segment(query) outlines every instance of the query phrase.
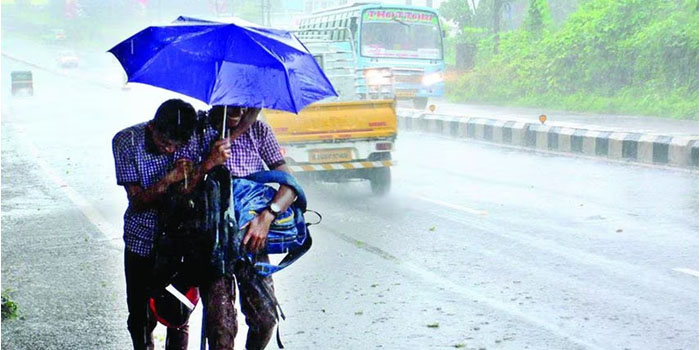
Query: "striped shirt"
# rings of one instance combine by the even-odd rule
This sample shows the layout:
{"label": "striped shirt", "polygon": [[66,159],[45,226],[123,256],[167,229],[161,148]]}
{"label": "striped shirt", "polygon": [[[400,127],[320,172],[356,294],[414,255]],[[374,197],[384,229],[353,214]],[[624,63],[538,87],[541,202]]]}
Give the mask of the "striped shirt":
{"label": "striped shirt", "polygon": [[[273,169],[285,163],[278,143],[269,125],[257,119],[249,128],[231,143],[232,157],[226,160],[225,165],[233,177],[244,177],[259,171],[265,170],[265,165],[268,169]],[[206,159],[214,142],[219,139],[219,132],[208,124],[202,135],[203,143],[200,139],[200,135],[196,132],[187,145],[175,152],[175,159],[186,158],[191,160],[198,164]]]}
{"label": "striped shirt", "polygon": [[[125,187],[130,184],[138,185],[146,190],[165,176],[174,159],[173,155],[162,154],[149,152],[147,148],[153,146],[146,129],[147,121],[125,129],[117,133],[113,138],[112,143],[116,172],[117,184]],[[153,240],[157,225],[157,212],[154,208],[136,212],[129,204],[124,215],[124,240],[127,249],[141,256],[148,256],[153,246]]]}

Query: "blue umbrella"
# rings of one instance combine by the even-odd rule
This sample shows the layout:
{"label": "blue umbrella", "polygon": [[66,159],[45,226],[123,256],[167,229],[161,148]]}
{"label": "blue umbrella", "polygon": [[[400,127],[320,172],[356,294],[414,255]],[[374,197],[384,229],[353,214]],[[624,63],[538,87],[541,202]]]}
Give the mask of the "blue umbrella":
{"label": "blue umbrella", "polygon": [[109,50],[119,61],[126,72],[129,82],[138,82],[163,88],[195,98],[211,105],[232,105],[283,110],[297,113],[312,102],[338,95],[314,58],[297,38],[287,31],[243,25],[239,20],[229,24],[184,17],[180,17],[170,25],[149,27],[130,37]]}

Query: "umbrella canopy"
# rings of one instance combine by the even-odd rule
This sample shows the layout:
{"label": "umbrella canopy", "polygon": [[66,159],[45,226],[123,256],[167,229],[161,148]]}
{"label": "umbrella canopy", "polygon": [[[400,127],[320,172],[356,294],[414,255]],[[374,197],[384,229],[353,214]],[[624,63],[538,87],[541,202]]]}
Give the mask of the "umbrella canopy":
{"label": "umbrella canopy", "polygon": [[130,37],[109,50],[119,61],[126,72],[129,82],[138,82],[163,88],[195,98],[211,105],[232,105],[283,110],[297,113],[309,104],[327,97],[338,95],[314,58],[297,38],[288,31],[247,26],[238,21],[231,23],[221,23],[183,17],[169,25],[149,27]]}

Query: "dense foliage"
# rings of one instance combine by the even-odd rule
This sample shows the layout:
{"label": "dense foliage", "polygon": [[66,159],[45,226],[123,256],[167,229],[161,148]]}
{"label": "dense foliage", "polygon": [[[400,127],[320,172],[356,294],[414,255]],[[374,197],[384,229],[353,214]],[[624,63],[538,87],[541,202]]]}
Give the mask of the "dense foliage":
{"label": "dense foliage", "polygon": [[[492,34],[482,36],[477,43],[476,67],[448,84],[450,96],[453,100],[557,108],[574,110],[653,115],[677,118],[698,118],[698,3],[694,0],[591,0],[582,2],[577,10],[558,26],[552,24],[546,0],[530,0],[526,17],[519,29],[501,33],[498,53],[494,55]],[[458,35],[469,37],[472,32],[465,30]]]}

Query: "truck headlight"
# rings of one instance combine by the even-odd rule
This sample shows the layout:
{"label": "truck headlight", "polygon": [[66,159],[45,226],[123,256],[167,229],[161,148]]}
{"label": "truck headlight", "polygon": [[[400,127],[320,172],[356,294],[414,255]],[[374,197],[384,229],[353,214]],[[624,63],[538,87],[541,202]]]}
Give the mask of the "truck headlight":
{"label": "truck headlight", "polygon": [[441,72],[435,72],[433,73],[427,74],[423,76],[422,80],[422,84],[426,86],[431,86],[435,84],[443,81],[443,78]]}
{"label": "truck headlight", "polygon": [[392,85],[391,76],[391,70],[387,69],[370,69],[364,71],[363,74],[365,78],[368,85]]}

